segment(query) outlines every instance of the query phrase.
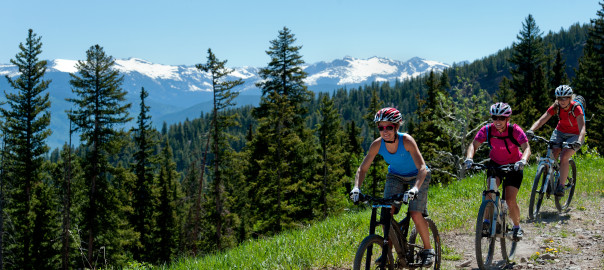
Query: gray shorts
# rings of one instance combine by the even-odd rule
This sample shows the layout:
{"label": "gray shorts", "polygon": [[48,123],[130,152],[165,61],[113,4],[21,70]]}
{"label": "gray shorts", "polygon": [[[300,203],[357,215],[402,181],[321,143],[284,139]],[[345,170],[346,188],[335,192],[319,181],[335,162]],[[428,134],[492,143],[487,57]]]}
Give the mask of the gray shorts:
{"label": "gray shorts", "polygon": [[561,148],[563,142],[572,143],[578,141],[579,135],[575,134],[565,133],[558,131],[560,130],[555,129],[552,134],[550,141],[554,141],[557,145],[553,145],[553,148]]}
{"label": "gray shorts", "polygon": [[[386,198],[395,194],[403,193],[409,189],[412,188],[416,181],[416,176],[407,177],[403,177],[392,173],[388,173],[387,175],[385,187],[384,192],[384,197]],[[431,178],[431,174],[429,168],[427,174],[427,175],[415,198],[409,204],[409,211],[417,211],[421,212],[426,216],[428,215],[427,208],[427,199],[429,184]],[[401,204],[396,205],[395,214],[400,210]]]}

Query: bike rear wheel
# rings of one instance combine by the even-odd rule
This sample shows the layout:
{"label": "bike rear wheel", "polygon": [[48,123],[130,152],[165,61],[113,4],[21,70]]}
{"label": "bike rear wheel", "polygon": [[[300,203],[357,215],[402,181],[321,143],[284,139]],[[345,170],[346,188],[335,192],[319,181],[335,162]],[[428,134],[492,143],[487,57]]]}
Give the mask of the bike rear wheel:
{"label": "bike rear wheel", "polygon": [[565,210],[569,207],[572,200],[574,194],[576,183],[576,165],[572,158],[569,162],[569,171],[568,176],[566,182],[564,186],[564,195],[560,197],[555,196],[555,201],[556,207],[560,213]]}
{"label": "bike rear wheel", "polygon": [[[434,222],[430,219],[426,218],[429,230],[429,235],[431,248],[435,250],[434,262],[432,266],[428,269],[440,269],[441,263],[441,251],[442,253],[440,238],[438,230]],[[421,257],[419,257],[419,252],[424,249],[424,245],[422,240],[417,231],[415,225],[411,232],[409,239],[409,249],[417,252],[414,257],[420,259],[415,263],[421,263]],[[417,246],[419,248],[413,248]]]}
{"label": "bike rear wheel", "polygon": [[388,253],[388,260],[384,268],[380,268],[379,263],[375,261],[382,255],[384,248],[388,248],[384,243],[384,237],[377,235],[369,235],[363,239],[356,253],[353,265],[353,270],[358,270],[365,269],[363,270],[375,269],[383,269],[394,270],[394,260],[392,252]]}
{"label": "bike rear wheel", "polygon": [[542,187],[547,184],[546,182],[548,175],[548,166],[539,166],[533,183],[530,199],[529,206],[529,218],[534,219],[536,218],[540,210],[543,201],[544,195],[541,191]]}
{"label": "bike rear wheel", "polygon": [[489,224],[493,224],[495,220],[493,214],[495,205],[493,201],[484,201],[479,210],[477,219],[476,223],[475,248],[477,264],[481,270],[493,265],[494,261],[495,247],[496,237],[488,235],[483,235],[483,223],[485,220],[489,220]]}

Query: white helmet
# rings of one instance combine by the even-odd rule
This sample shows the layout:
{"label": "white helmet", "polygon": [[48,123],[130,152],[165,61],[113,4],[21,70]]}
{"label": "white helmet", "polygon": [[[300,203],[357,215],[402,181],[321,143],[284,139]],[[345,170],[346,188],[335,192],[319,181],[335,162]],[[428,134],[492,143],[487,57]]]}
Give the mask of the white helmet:
{"label": "white helmet", "polygon": [[374,121],[375,122],[385,121],[394,123],[398,123],[402,122],[402,116],[400,112],[396,109],[394,108],[388,107],[380,110],[375,114]]}
{"label": "white helmet", "polygon": [[512,110],[510,106],[507,103],[499,102],[494,104],[490,107],[490,114],[494,116],[504,116],[508,117],[511,116],[512,112]]}
{"label": "white helmet", "polygon": [[562,97],[571,96],[573,95],[573,91],[571,87],[567,85],[560,85],[555,89],[555,93],[556,97]]}

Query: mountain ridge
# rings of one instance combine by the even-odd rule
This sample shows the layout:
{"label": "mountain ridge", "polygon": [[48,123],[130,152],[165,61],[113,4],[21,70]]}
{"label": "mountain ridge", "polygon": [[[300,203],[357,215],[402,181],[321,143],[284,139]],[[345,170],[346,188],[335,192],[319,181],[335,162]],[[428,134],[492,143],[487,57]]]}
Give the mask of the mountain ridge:
{"label": "mountain ridge", "polygon": [[[201,112],[208,113],[211,107],[208,102],[212,100],[210,77],[193,66],[156,64],[143,59],[131,57],[126,59],[115,59],[115,67],[124,77],[122,88],[127,92],[125,100],[133,104],[130,114],[135,117],[138,113],[140,98],[139,94],[142,86],[149,94],[146,102],[149,107],[153,123],[158,128],[164,122],[172,124],[199,117]],[[364,59],[347,56],[341,59],[336,59],[328,62],[322,61],[301,66],[308,75],[305,81],[310,91],[317,92],[330,92],[342,87],[353,88],[376,82],[393,82],[412,78],[433,70],[439,72],[450,66],[440,62],[414,57],[405,62],[376,56]],[[69,82],[71,73],[77,73],[76,60],[55,59],[48,60],[47,69],[44,80],[52,80],[48,89],[51,100],[51,129],[53,133],[47,143],[53,148],[60,147],[66,140],[69,133],[66,112],[72,105],[64,99],[74,97]],[[243,79],[245,83],[234,89],[241,93],[241,98],[237,100],[238,106],[258,104],[262,91],[255,85],[262,80],[258,75],[260,67],[245,66],[230,68],[233,72],[225,79],[230,80]],[[10,64],[0,64],[0,75],[12,77],[19,75],[17,67]],[[14,91],[5,79],[0,79],[0,91]],[[125,128],[133,126],[133,119]],[[5,96],[0,96],[0,101],[5,100]]]}

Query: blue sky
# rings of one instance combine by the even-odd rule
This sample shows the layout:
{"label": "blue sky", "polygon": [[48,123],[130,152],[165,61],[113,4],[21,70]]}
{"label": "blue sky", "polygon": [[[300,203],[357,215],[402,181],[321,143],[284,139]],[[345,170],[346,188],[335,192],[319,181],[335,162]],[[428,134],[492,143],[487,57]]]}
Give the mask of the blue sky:
{"label": "blue sky", "polygon": [[330,61],[348,56],[364,59],[377,56],[405,61],[415,56],[450,64],[467,60],[472,61],[497,52],[515,42],[526,17],[531,13],[543,33],[565,29],[575,23],[588,23],[601,8],[597,0],[509,0],[505,1],[465,0],[387,0],[364,1],[350,0],[307,0],[301,1],[279,0],[232,0],[210,1],[174,0],[167,1],[107,0],[102,1],[82,0],[25,0],[3,0],[0,5],[0,64],[7,64],[18,52],[19,43],[24,42],[30,27],[43,39],[43,59],[58,59],[83,60],[87,49],[96,44],[103,46],[106,53],[118,59],[133,57],[147,60],[154,63],[170,65],[192,65],[205,62],[209,47],[220,60],[228,60],[227,67],[266,66],[269,60],[265,52],[284,26],[288,27],[297,38],[297,45],[302,45],[301,55],[306,62]]}

